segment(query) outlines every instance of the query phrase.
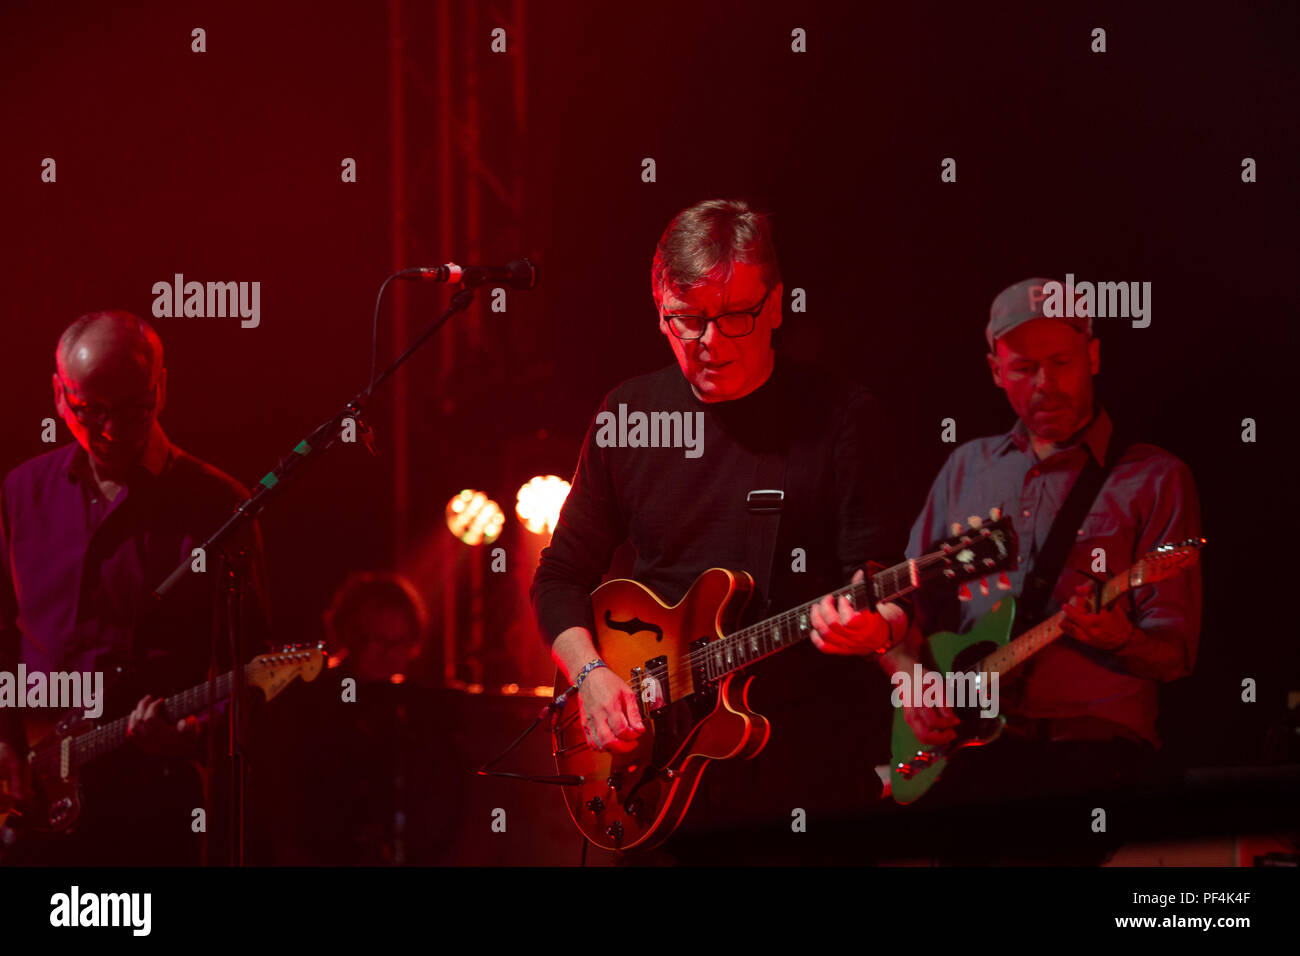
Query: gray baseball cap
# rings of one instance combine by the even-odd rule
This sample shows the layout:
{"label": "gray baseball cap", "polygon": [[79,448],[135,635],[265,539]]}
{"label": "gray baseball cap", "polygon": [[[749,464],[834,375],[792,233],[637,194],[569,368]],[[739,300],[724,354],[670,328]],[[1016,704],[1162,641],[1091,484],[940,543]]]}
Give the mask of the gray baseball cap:
{"label": "gray baseball cap", "polygon": [[1054,282],[1062,289],[1061,304],[1063,309],[1066,295],[1074,298],[1074,288],[1066,288],[1063,282],[1039,277],[1023,280],[1003,290],[993,301],[985,334],[990,351],[994,351],[996,340],[1017,327],[1031,320],[1044,318],[1068,323],[1085,335],[1092,337],[1092,318],[1080,312],[1086,311],[1078,300],[1074,300],[1073,315],[1046,316],[1043,311],[1044,302],[1049,296],[1043,291],[1046,284]]}

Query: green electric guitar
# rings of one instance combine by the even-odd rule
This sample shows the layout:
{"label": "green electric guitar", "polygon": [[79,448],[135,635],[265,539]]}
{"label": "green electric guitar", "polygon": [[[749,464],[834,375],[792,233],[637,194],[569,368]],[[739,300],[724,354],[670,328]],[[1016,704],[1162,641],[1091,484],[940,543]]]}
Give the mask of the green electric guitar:
{"label": "green electric guitar", "polygon": [[[938,632],[925,641],[934,669],[943,674],[974,673],[977,679],[965,685],[987,685],[991,674],[1004,675],[1061,636],[1062,611],[1010,641],[1015,615],[1015,599],[1009,596],[1001,600],[965,634]],[[954,739],[935,746],[921,744],[904,718],[903,708],[896,708],[892,725],[890,778],[892,796],[898,804],[909,804],[920,798],[938,781],[949,759],[960,749],[989,744],[1000,735],[1007,720],[1003,716],[981,717],[979,702],[969,693],[967,706],[952,708],[959,719]],[[1106,581],[1097,598],[1096,607],[1107,607],[1129,590],[1166,579],[1197,563],[1204,537],[1159,547],[1140,558],[1129,570]]]}

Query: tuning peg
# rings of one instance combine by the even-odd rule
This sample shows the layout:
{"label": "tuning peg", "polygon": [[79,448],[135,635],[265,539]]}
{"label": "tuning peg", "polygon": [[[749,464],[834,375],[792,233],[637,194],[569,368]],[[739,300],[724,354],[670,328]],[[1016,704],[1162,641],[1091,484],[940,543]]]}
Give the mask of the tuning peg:
{"label": "tuning peg", "polygon": [[983,596],[987,596],[990,594],[988,585],[987,578],[981,578],[979,584],[980,582],[980,591]]}
{"label": "tuning peg", "polygon": [[1001,517],[1001,509],[997,507],[990,508],[990,521],[997,522]]}
{"label": "tuning peg", "polygon": [[973,515],[968,518],[968,526],[974,529],[978,529],[982,527],[983,521],[981,517],[977,515]]}
{"label": "tuning peg", "polygon": [[963,583],[960,587],[958,593],[958,599],[961,601],[969,601],[973,598],[971,592],[967,584]]}
{"label": "tuning peg", "polygon": [[1013,588],[1005,571],[999,574],[997,581],[997,586],[999,590],[1009,591]]}
{"label": "tuning peg", "polygon": [[961,534],[963,529],[961,524],[954,522],[951,526],[953,536]]}

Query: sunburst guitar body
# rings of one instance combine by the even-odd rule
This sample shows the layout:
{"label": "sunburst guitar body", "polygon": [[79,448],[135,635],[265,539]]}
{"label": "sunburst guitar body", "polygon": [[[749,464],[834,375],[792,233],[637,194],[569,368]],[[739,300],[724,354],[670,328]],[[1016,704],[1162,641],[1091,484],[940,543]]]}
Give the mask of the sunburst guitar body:
{"label": "sunburst guitar body", "polygon": [[[742,629],[737,626],[754,590],[753,578],[745,572],[714,567],[701,574],[678,603],[669,605],[643,584],[623,579],[608,581],[592,593],[596,646],[609,668],[627,682],[635,694],[646,731],[628,754],[591,750],[582,728],[578,693],[570,694],[551,725],[558,772],[583,782],[565,788],[566,805],[576,825],[595,846],[618,850],[653,847],[668,838],[686,814],[704,771],[712,760],[751,759],[763,749],[772,731],[768,720],[750,709],[746,696],[753,676],[743,670],[759,660],[808,638],[813,632],[810,616],[814,601]],[[1001,519],[952,537],[933,553],[872,574],[870,578],[834,592],[858,609],[869,609],[931,583],[964,581],[1013,567],[1018,550],[1009,520]]]}

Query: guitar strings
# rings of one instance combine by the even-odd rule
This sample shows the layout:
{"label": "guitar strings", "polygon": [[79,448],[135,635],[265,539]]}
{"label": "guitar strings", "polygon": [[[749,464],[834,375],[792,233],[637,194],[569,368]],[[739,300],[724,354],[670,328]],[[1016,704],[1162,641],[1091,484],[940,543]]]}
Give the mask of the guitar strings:
{"label": "guitar strings", "polygon": [[[798,619],[806,615],[828,595],[819,598],[703,645],[678,658],[676,668],[670,662],[647,669],[646,673],[623,681],[640,698],[646,676],[666,683],[670,697],[675,700],[694,691],[694,671],[702,665],[708,671],[709,655],[713,655],[715,663],[727,667],[716,679],[767,656],[788,645],[781,629],[788,624],[795,624],[802,640],[806,629]],[[908,583],[891,594],[890,599],[900,597],[917,589],[910,583],[913,564],[919,571],[948,560],[949,554],[942,552],[934,552],[911,562],[904,562],[883,571],[866,581],[853,584],[842,590],[830,592],[830,596],[859,598],[874,582],[892,578],[897,588],[900,578]],[[727,655],[728,650],[743,645],[746,638],[766,638],[774,634],[781,636],[779,645],[755,654]],[[727,666],[723,662],[738,655],[744,660],[739,666]]]}
{"label": "guitar strings", "polygon": [[[746,636],[751,632],[779,626],[777,622],[799,615],[824,600],[824,596],[812,602],[779,614],[768,620],[741,630],[690,652],[679,660],[695,665],[703,655],[712,654],[718,655],[724,643]],[[681,696],[677,692],[685,688],[688,694],[694,690],[693,668],[671,668],[667,663],[648,669],[647,673],[623,682],[640,697],[640,688],[646,675],[668,682],[670,696],[676,700]],[[988,671],[990,661],[1018,646],[1025,647],[1025,639],[1039,630],[1045,631],[1039,638],[1031,639],[1030,643],[1037,645],[1048,643],[1060,635],[1059,613],[1009,644],[989,654],[976,665],[979,670]],[[1103,601],[1108,605],[1132,588],[1136,577],[1145,580],[1146,575],[1154,571],[1155,567],[1148,568],[1149,563],[1155,566],[1158,562],[1144,558],[1127,570],[1122,578],[1117,576],[1106,583],[1105,589],[1109,590],[1112,585],[1116,587],[1116,593]],[[936,552],[917,560],[916,564],[918,568],[930,565],[947,557],[944,553]],[[872,582],[888,575],[897,578],[908,565],[898,565],[872,577]],[[561,731],[568,729],[579,717],[576,709],[571,717],[558,727]],[[868,582],[850,585],[845,593],[857,594]],[[893,593],[894,598],[916,589],[911,586]],[[999,670],[1009,669],[1017,664],[1002,665]],[[1168,561],[1167,556],[1160,555],[1159,564]],[[758,657],[766,656],[781,648],[774,648]],[[575,749],[589,749],[585,741]],[[739,666],[754,662],[750,660]]]}

